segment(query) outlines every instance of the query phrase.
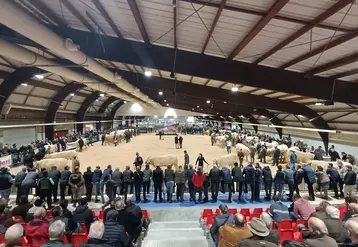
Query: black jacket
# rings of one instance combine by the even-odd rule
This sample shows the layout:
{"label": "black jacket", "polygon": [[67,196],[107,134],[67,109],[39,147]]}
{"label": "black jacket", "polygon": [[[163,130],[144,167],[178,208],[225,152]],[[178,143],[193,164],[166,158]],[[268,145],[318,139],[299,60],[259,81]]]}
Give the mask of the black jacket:
{"label": "black jacket", "polygon": [[[131,236],[137,235],[136,234],[141,225],[141,219],[138,218],[133,215],[132,213],[125,210],[118,211],[119,213],[118,219],[119,224],[124,226],[126,231]],[[140,232],[141,228],[139,231]]]}
{"label": "black jacket", "polygon": [[210,181],[213,183],[219,183],[220,181],[221,172],[220,171],[218,168],[212,168],[209,173]]}
{"label": "black jacket", "polygon": [[285,175],[283,171],[277,171],[276,174],[274,181],[275,184],[285,184]]}
{"label": "black jacket", "polygon": [[61,172],[60,171],[56,169],[52,169],[48,174],[48,177],[52,178],[52,179],[54,183],[54,184],[58,184],[61,176]]}
{"label": "black jacket", "polygon": [[244,179],[242,171],[240,167],[236,166],[232,168],[232,176],[234,181],[236,182],[240,182],[244,181]]}
{"label": "black jacket", "polygon": [[124,226],[117,222],[110,219],[111,220],[107,220],[104,224],[104,233],[102,238],[107,241],[107,243],[114,247],[123,247],[127,246],[129,242],[129,238],[124,227]]}
{"label": "black jacket", "polygon": [[162,184],[164,179],[163,173],[162,169],[155,169],[153,172],[153,178],[152,178],[154,183],[157,184]]}
{"label": "black jacket", "polygon": [[73,213],[73,220],[77,222],[78,223],[85,223],[87,229],[90,229],[90,224],[95,221],[94,220],[92,210],[90,210],[87,206],[81,205],[79,205],[75,210]]}
{"label": "black jacket", "polygon": [[143,180],[143,172],[141,171],[135,171],[133,174],[134,180],[134,184],[141,184]]}
{"label": "black jacket", "polygon": [[230,169],[226,168],[228,167],[223,167],[221,171],[222,176],[224,184],[225,183],[232,183],[232,178]]}
{"label": "black jacket", "polygon": [[88,239],[87,243],[82,243],[77,247],[111,247],[111,245],[107,244],[107,240],[101,239],[97,239],[91,238],[89,239]]}
{"label": "black jacket", "polygon": [[327,228],[329,233],[328,235],[335,240],[336,240],[337,243],[346,243],[349,238],[344,227],[343,222],[338,219],[336,219],[328,217],[329,218],[323,219],[323,220]]}
{"label": "black jacket", "polygon": [[272,180],[272,173],[270,168],[266,166],[266,168],[265,166],[262,170],[262,174],[264,183],[268,183],[272,182],[273,178]]}
{"label": "black jacket", "polygon": [[294,173],[294,182],[297,184],[301,184],[303,180],[304,176],[304,170],[301,168],[297,170]]}
{"label": "black jacket", "polygon": [[251,184],[255,182],[255,169],[251,166],[246,166],[244,169],[245,181],[247,184]]}
{"label": "black jacket", "polygon": [[126,207],[126,211],[133,214],[135,216],[140,219],[142,219],[143,216],[141,208],[137,205],[133,204],[131,205]]}
{"label": "black jacket", "polygon": [[356,173],[352,171],[348,171],[345,176],[344,179],[344,184],[347,185],[355,185],[356,181]]}
{"label": "black jacket", "polygon": [[256,168],[255,171],[255,183],[261,183],[262,179],[262,172],[261,168]]}
{"label": "black jacket", "polygon": [[93,175],[93,172],[89,170],[85,171],[87,172],[84,172],[83,176],[85,183],[86,187],[87,186],[92,184]]}
{"label": "black jacket", "polygon": [[21,171],[16,175],[14,183],[15,186],[21,186],[22,181],[23,181],[26,176],[27,173],[22,171]]}
{"label": "black jacket", "polygon": [[30,208],[32,208],[33,205],[29,203],[25,203],[27,204],[23,204],[15,207],[12,211],[12,216],[20,216],[24,219],[26,218],[27,212],[28,212]]}
{"label": "black jacket", "polygon": [[187,168],[186,175],[188,182],[192,182],[192,180],[193,176],[196,171],[195,169],[191,168],[189,168],[188,170]]}
{"label": "black jacket", "polygon": [[133,172],[130,170],[125,170],[123,173],[123,182],[126,183],[130,183],[132,179],[133,176]]}

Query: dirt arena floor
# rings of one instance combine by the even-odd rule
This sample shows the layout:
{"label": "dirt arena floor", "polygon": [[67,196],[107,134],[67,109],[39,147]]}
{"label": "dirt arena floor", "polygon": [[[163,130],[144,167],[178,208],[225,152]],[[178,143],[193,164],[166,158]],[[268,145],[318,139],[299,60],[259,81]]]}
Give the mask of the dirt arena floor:
{"label": "dirt arena floor", "polygon": [[[145,161],[149,157],[172,154],[178,156],[178,165],[184,165],[184,150],[187,150],[190,158],[190,163],[194,164],[199,153],[202,153],[208,163],[212,166],[214,160],[219,157],[227,154],[226,149],[215,146],[211,146],[210,137],[205,135],[183,135],[183,149],[176,149],[174,143],[174,136],[164,136],[164,140],[159,140],[159,137],[154,134],[143,134],[133,138],[130,143],[121,142],[116,148],[114,145],[106,145],[102,146],[100,142],[96,143],[83,152],[78,154],[81,166],[81,171],[84,172],[89,165],[94,169],[98,165],[102,168],[104,168],[111,163],[112,168],[119,168],[123,171],[128,164],[133,168],[133,164],[136,152],[140,154]],[[205,170],[209,169],[207,166]]]}

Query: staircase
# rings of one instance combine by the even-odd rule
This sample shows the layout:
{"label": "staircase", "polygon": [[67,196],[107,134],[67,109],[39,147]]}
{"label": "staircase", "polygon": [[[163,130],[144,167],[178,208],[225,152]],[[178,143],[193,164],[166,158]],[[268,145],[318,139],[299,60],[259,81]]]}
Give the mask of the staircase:
{"label": "staircase", "polygon": [[212,246],[212,242],[208,241],[207,237],[208,233],[202,229],[198,221],[160,221],[158,222],[152,222],[149,226],[147,233],[142,242],[142,247],[202,247],[207,247]]}

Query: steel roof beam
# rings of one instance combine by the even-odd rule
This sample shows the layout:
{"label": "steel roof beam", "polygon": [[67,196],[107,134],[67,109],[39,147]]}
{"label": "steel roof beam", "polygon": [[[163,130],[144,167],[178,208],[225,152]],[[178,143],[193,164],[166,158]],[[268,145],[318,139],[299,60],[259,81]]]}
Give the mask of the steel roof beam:
{"label": "steel roof beam", "polygon": [[91,26],[88,22],[80,13],[69,1],[70,0],[60,0],[62,4],[64,4],[69,11],[71,12],[74,17],[75,18],[79,20],[82,24],[84,26],[91,32],[96,33],[95,29]]}
{"label": "steel roof beam", "polygon": [[127,0],[128,3],[132,13],[134,17],[141,34],[143,39],[145,42],[146,43],[150,43],[150,40],[148,35],[143,21],[137,4],[136,1],[137,0]]}
{"label": "steel roof beam", "polygon": [[[85,119],[86,112],[93,103],[97,99],[100,97],[100,92],[98,91],[96,91],[91,94],[82,102],[80,107],[77,112],[76,117],[76,122],[83,122]],[[83,133],[83,129],[84,127],[83,123],[81,124],[76,124],[76,128],[78,133]]]}
{"label": "steel roof beam", "polygon": [[117,36],[117,37],[122,38],[123,38],[123,36],[118,28],[111,17],[110,17],[108,13],[105,9],[103,5],[101,4],[100,0],[92,0],[92,2],[99,11],[101,14],[105,19]]}

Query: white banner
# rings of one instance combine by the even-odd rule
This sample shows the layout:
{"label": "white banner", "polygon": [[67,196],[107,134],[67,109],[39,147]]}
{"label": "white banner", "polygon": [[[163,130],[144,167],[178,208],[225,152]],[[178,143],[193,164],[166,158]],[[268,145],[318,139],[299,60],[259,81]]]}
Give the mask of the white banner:
{"label": "white banner", "polygon": [[10,155],[6,156],[0,157],[0,167],[10,167],[12,164],[12,157],[13,156]]}
{"label": "white banner", "polygon": [[77,149],[77,142],[68,142],[66,145],[66,150]]}

